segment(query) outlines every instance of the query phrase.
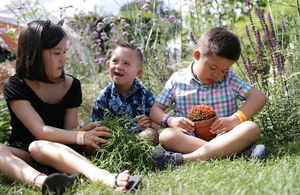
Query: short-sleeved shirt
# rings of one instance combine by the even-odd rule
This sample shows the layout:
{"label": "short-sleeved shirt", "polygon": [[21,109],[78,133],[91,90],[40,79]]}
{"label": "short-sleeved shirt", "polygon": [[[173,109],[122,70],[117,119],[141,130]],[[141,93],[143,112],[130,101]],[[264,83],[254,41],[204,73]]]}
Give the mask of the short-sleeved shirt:
{"label": "short-sleeved shirt", "polygon": [[174,115],[178,117],[187,117],[190,109],[194,106],[202,104],[208,105],[213,107],[218,116],[223,117],[231,116],[238,108],[238,100],[244,101],[246,95],[254,86],[239,78],[230,68],[226,73],[222,79],[214,83],[209,84],[205,85],[203,84],[195,78],[192,72],[194,61],[186,68],[181,70],[174,73],[167,82],[161,92],[156,99],[157,102],[164,105],[168,107],[174,104]]}
{"label": "short-sleeved shirt", "polygon": [[58,104],[50,104],[42,101],[31,88],[27,85],[25,81],[20,79],[16,74],[5,81],[3,89],[4,96],[8,106],[11,117],[11,122],[12,130],[11,134],[9,138],[9,144],[15,144],[15,142],[20,142],[24,144],[26,149],[32,141],[37,140],[23,124],[16,116],[9,106],[9,102],[16,100],[25,100],[29,101],[32,106],[35,110],[41,117],[46,125],[47,125],[59,128],[63,128],[66,108],[70,108],[79,107],[82,102],[82,98],[81,85],[79,80],[75,78],[70,75],[73,79],[70,89],[68,91]]}
{"label": "short-sleeved shirt", "polygon": [[113,82],[111,83],[99,93],[95,102],[94,103],[93,110],[91,116],[91,121],[95,122],[96,121],[100,121],[106,118],[107,114],[112,114],[113,116],[126,117],[127,121],[130,125],[133,132],[139,132],[142,130],[138,126],[137,122],[134,118],[137,116],[145,114],[147,116],[149,116],[150,111],[153,104],[155,100],[155,97],[151,91],[141,85],[137,79],[135,79],[131,88],[128,95],[124,98],[120,93]]}

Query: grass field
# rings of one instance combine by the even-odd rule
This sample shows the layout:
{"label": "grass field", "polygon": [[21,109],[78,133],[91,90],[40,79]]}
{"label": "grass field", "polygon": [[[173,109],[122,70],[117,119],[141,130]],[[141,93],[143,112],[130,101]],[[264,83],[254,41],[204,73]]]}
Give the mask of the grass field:
{"label": "grass field", "polygon": [[[203,195],[207,194],[226,195],[260,195],[264,194],[269,195],[283,195],[300,194],[300,186],[299,182],[300,172],[300,156],[296,155],[284,155],[280,157],[271,156],[265,161],[241,158],[216,160],[210,161],[200,161],[187,164],[177,167],[169,167],[165,170],[145,173],[136,173],[141,175],[143,179],[139,189],[129,194],[153,195],[193,195],[198,194]],[[96,184],[82,179],[81,181],[65,194],[91,195],[100,194],[118,194],[111,189],[106,187],[101,184]],[[0,194],[40,194],[39,189],[27,186],[23,184],[10,184],[0,181]]]}

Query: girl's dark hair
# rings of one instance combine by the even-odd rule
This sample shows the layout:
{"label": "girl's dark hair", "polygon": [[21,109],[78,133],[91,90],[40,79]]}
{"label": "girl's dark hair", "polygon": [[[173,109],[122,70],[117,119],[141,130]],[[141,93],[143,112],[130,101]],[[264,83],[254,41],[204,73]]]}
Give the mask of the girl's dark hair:
{"label": "girl's dark hair", "polygon": [[[61,20],[58,24],[54,24],[49,20],[35,20],[28,23],[21,31],[19,35],[18,44],[17,58],[16,63],[16,73],[19,78],[23,79],[34,80],[50,84],[54,83],[47,75],[44,67],[43,58],[42,54],[44,49],[51,49],[58,45],[63,38],[67,36],[66,32],[61,27],[63,23]],[[65,73],[63,70],[61,76],[64,80],[65,76]]]}
{"label": "girl's dark hair", "polygon": [[208,30],[202,35],[197,44],[197,47],[203,55],[216,55],[233,61],[237,61],[240,57],[241,51],[240,41],[237,35],[231,31],[225,28],[219,27],[213,27]]}

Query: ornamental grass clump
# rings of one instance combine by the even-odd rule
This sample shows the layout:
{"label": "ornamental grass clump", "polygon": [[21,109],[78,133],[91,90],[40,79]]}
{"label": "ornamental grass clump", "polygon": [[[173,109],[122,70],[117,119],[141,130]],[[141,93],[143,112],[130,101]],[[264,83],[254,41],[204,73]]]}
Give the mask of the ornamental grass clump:
{"label": "ornamental grass clump", "polygon": [[212,118],[216,116],[216,114],[213,108],[207,105],[199,105],[192,107],[190,110],[187,118],[191,120],[192,121],[199,121],[206,120]]}
{"label": "ornamental grass clump", "polygon": [[120,172],[124,170],[129,170],[132,172],[130,173],[148,171],[152,169],[153,155],[152,151],[153,147],[144,139],[137,135],[137,133],[132,132],[130,125],[126,116],[122,117],[116,116],[107,116],[100,124],[109,128],[113,133],[114,137],[110,138],[103,138],[109,140],[109,143],[100,145],[101,149],[96,150],[95,155],[94,153],[93,163],[100,168],[105,169],[111,172]]}

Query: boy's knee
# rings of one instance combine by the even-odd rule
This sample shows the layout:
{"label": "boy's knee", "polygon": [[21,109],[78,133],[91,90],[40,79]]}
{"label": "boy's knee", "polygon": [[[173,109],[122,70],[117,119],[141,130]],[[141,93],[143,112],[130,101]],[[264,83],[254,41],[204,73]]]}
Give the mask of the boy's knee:
{"label": "boy's knee", "polygon": [[243,125],[245,126],[245,130],[246,128],[248,132],[246,133],[252,135],[251,137],[257,137],[257,139],[260,137],[261,131],[260,127],[255,123],[251,121],[245,121]]}
{"label": "boy's knee", "polygon": [[167,128],[163,130],[159,135],[159,141],[162,142],[168,142],[174,138],[175,137],[176,137],[174,130],[175,129]]}
{"label": "boy's knee", "polygon": [[260,133],[261,131],[260,127],[255,123],[251,121],[248,121],[246,122],[247,124],[251,129],[252,130],[257,132]]}

